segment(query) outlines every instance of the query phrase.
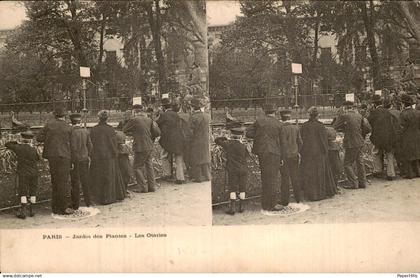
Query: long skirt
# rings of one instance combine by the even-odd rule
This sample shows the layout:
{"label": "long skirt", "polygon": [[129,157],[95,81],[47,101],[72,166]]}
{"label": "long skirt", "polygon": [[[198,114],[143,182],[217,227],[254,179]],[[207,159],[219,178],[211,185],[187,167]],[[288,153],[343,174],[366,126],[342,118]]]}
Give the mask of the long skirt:
{"label": "long skirt", "polygon": [[324,199],[336,195],[337,189],[333,174],[331,170],[327,156],[315,156],[313,157],[302,157],[301,173],[302,183],[302,187],[304,191],[304,197],[310,201],[315,201]]}
{"label": "long skirt", "polygon": [[104,205],[114,203],[114,202],[123,200],[125,197],[125,190],[124,185],[118,163],[118,159],[108,159],[106,160],[92,160],[90,170],[93,198],[94,202],[100,204]]}

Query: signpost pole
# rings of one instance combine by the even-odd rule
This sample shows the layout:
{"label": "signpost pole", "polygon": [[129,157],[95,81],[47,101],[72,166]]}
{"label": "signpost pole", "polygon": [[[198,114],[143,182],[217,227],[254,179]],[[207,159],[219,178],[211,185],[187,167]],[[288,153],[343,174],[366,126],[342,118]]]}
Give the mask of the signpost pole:
{"label": "signpost pole", "polygon": [[80,67],[80,76],[82,79],[83,100],[83,110],[84,126],[86,129],[87,125],[87,115],[88,109],[87,111],[86,94],[87,87],[86,82],[86,78],[89,78],[90,76],[90,68],[88,67]]}

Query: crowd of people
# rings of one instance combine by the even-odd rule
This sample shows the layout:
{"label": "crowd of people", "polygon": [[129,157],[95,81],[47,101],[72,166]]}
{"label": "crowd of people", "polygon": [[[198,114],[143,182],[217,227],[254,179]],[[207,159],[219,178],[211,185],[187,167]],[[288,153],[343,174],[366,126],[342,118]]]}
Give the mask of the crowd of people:
{"label": "crowd of people", "polygon": [[[162,108],[155,112],[139,104],[133,105],[132,109],[114,129],[108,122],[111,113],[105,110],[98,112],[98,124],[88,130],[82,123],[82,114],[74,113],[69,115],[71,124],[66,122],[67,110],[60,106],[53,111],[54,119],[46,123],[36,135],[29,130],[21,133],[21,142],[8,142],[5,146],[16,153],[18,164],[17,169],[20,205],[17,217],[24,219],[34,215],[33,206],[36,202],[36,195],[39,176],[38,161],[43,158],[48,160],[52,190],[51,206],[53,214],[66,215],[73,214],[80,207],[80,188],[82,189],[84,202],[87,207],[95,205],[105,205],[124,200],[129,194],[128,187],[133,172],[137,186],[131,191],[139,193],[155,192],[157,190],[153,157],[155,142],[159,137],[163,174],[162,180],[173,181],[178,184],[182,184],[190,180],[198,183],[210,180],[210,117],[204,110],[201,100],[193,97],[185,106],[176,100],[162,99]],[[42,158],[34,146],[33,140],[43,143]],[[127,143],[127,135],[133,138],[132,150]],[[129,160],[132,153],[135,161]],[[175,170],[175,181],[172,177]]]}
{"label": "crowd of people", "polygon": [[[420,104],[415,107],[413,97],[404,93],[398,101],[378,95],[372,96],[368,109],[360,111],[352,101],[346,101],[338,111],[330,127],[325,125],[319,119],[318,109],[314,106],[308,109],[309,120],[299,126],[291,122],[291,110],[280,110],[281,122],[276,116],[278,107],[269,103],[263,107],[265,115],[256,119],[252,126],[245,128],[242,124],[235,125],[230,121],[230,139],[223,137],[216,138],[215,142],[226,150],[227,158],[228,186],[230,191],[230,203],[226,213],[231,215],[244,211],[243,202],[246,194],[249,154],[245,145],[242,141],[243,136],[254,140],[252,151],[258,158],[258,162],[261,172],[261,202],[263,211],[280,211],[289,205],[289,192],[291,186],[296,203],[304,201],[316,201],[332,197],[338,192],[338,180],[344,173],[345,181],[342,186],[347,189],[362,189],[367,187],[366,171],[363,153],[368,133],[373,144],[374,166],[374,177],[394,180],[398,172],[401,177],[409,179],[420,177]],[[340,157],[340,145],[337,139],[337,132],[343,132],[344,162]],[[235,207],[239,191],[239,209]],[[279,187],[279,173],[281,182]]]}

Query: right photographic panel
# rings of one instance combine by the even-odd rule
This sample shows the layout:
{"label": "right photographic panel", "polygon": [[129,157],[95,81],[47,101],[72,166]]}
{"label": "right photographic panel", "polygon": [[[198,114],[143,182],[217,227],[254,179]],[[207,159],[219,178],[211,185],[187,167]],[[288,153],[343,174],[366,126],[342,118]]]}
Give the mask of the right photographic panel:
{"label": "right photographic panel", "polygon": [[420,5],[414,1],[207,1],[209,79],[212,125],[212,193],[213,225],[250,225],[292,223],[345,223],[415,221],[420,217],[420,180],[420,16]]}

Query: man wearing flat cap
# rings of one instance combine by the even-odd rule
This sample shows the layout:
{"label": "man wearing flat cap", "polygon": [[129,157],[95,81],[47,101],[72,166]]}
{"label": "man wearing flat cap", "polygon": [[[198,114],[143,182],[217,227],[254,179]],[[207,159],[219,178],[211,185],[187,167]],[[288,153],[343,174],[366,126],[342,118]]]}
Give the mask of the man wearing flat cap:
{"label": "man wearing flat cap", "polygon": [[246,137],[254,139],[252,152],[258,156],[261,171],[262,189],[262,197],[261,201],[263,210],[272,211],[278,211],[282,209],[282,206],[278,205],[278,195],[277,197],[279,179],[278,178],[280,165],[283,158],[283,151],[284,147],[281,140],[283,124],[275,117],[275,113],[278,107],[270,103],[266,103],[263,108],[265,115],[257,119],[251,127],[246,131]]}
{"label": "man wearing flat cap", "polygon": [[71,133],[72,129],[70,125],[65,122],[66,111],[63,107],[59,107],[54,110],[55,118],[47,123],[36,136],[36,140],[44,143],[43,158],[47,159],[49,163],[52,187],[52,202],[51,200],[52,212],[55,214],[72,214],[74,210],[70,208],[70,186],[71,152]]}
{"label": "man wearing flat cap", "polygon": [[[347,179],[348,184],[345,188],[351,189],[366,188],[366,175],[365,168],[362,156],[362,148],[364,144],[364,137],[363,133],[369,133],[371,129],[369,124],[354,108],[354,103],[350,101],[346,101],[344,104],[345,113],[339,115],[333,122],[333,127],[337,130],[344,130],[344,136],[343,145],[345,150],[344,165],[344,169]],[[353,166],[355,162],[356,164],[357,176],[354,171]]]}
{"label": "man wearing flat cap", "polygon": [[80,198],[80,187],[82,187],[84,201],[87,207],[91,206],[90,196],[89,173],[89,162],[92,149],[92,144],[88,130],[81,125],[81,114],[77,113],[70,114],[70,118],[72,126],[71,143],[72,170],[71,173],[71,192],[72,208],[76,210],[79,208]]}
{"label": "man wearing flat cap", "polygon": [[402,94],[401,99],[404,108],[400,114],[401,132],[401,139],[400,144],[401,158],[403,166],[404,177],[410,179],[417,177],[420,177],[420,116],[418,111],[412,108],[412,106],[414,103],[413,98],[407,94]]}
{"label": "man wearing flat cap", "polygon": [[367,118],[372,128],[370,139],[374,146],[373,152],[374,156],[374,176],[379,177],[383,177],[383,168],[385,160],[387,165],[386,176],[388,180],[392,180],[396,177],[394,165],[395,163],[394,151],[397,138],[396,127],[397,121],[388,109],[384,107],[382,98],[378,95],[374,95],[372,101],[374,107],[370,112],[368,118]]}

